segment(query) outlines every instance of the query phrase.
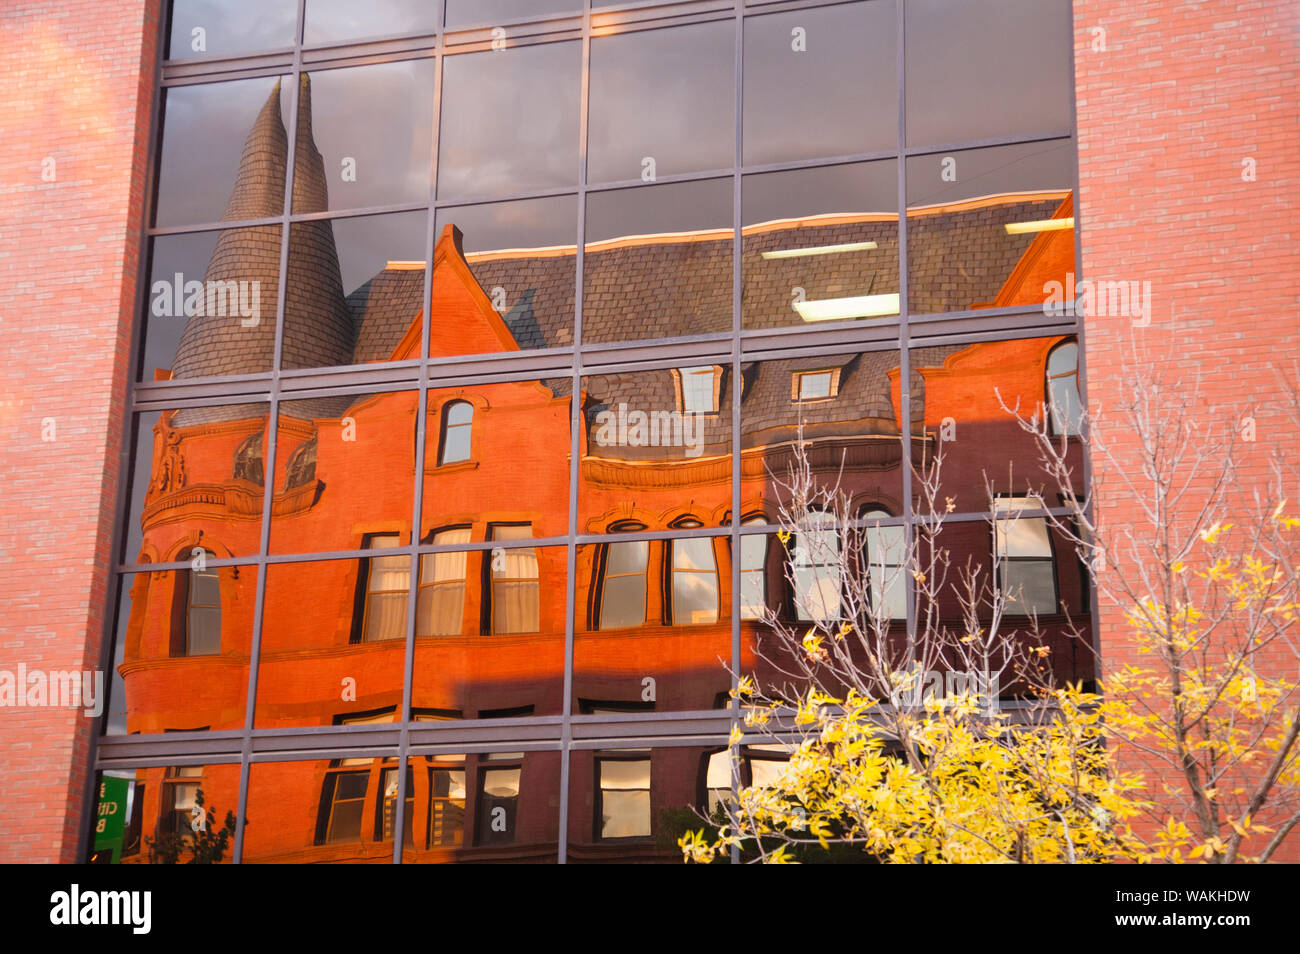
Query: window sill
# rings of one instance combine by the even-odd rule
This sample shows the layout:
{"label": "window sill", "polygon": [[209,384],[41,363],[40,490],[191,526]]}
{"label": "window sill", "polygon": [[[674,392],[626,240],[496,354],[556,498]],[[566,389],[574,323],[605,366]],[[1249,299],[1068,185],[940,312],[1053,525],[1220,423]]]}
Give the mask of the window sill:
{"label": "window sill", "polygon": [[469,460],[443,465],[439,465],[425,468],[426,475],[471,472],[479,468],[480,462],[476,460]]}

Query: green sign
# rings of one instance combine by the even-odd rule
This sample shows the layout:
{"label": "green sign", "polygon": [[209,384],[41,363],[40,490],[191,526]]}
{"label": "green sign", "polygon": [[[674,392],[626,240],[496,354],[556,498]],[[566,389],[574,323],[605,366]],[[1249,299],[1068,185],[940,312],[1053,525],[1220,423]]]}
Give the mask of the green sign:
{"label": "green sign", "polygon": [[104,776],[100,782],[94,842],[94,861],[100,863],[120,864],[125,829],[128,821],[128,799],[132,784],[132,779]]}

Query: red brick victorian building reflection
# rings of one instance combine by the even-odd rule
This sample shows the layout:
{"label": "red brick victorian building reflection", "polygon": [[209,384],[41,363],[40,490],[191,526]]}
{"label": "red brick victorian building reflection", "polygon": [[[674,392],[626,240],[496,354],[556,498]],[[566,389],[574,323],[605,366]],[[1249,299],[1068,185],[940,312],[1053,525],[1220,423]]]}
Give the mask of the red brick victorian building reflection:
{"label": "red brick victorian building reflection", "polygon": [[[697,366],[593,375],[582,380],[577,532],[612,535],[608,543],[578,545],[574,580],[567,579],[567,547],[529,544],[569,532],[570,378],[440,387],[429,391],[424,449],[417,460],[417,391],[330,396],[281,403],[276,421],[262,404],[172,409],[154,427],[151,475],[141,517],[140,563],[192,561],[195,569],[136,575],[120,663],[128,733],[242,729],[251,667],[256,666],[255,729],[387,723],[401,716],[411,573],[417,575],[411,719],[430,720],[558,716],[564,706],[566,598],[574,597],[573,712],[713,710],[727,703],[733,561],[741,562],[741,668],[762,670],[753,650],[760,604],[795,613],[783,545],[762,535],[732,554],[729,536],[618,539],[619,532],[709,530],[775,518],[776,492],[801,421],[813,466],[828,480],[840,474],[862,515],[903,515],[903,454],[921,464],[945,441],[944,491],[962,512],[986,510],[985,481],[1013,500],[1036,480],[1033,448],[1001,403],[1029,410],[1070,392],[1078,356],[1071,339],[1042,338],[913,348],[909,355],[912,420],[903,421],[898,350],[754,362],[741,367],[739,459],[733,459],[733,368]],[[405,860],[553,860],[559,838],[560,754],[548,751],[412,757],[407,773]],[[452,356],[571,345],[575,248],[464,253],[460,231],[448,225],[433,247],[430,354]],[[390,860],[399,765],[345,754],[336,759],[252,764],[244,861]],[[286,369],[419,358],[425,263],[393,262],[356,290],[345,290],[329,221],[293,224],[284,300]],[[1035,303],[1074,266],[1073,232],[1067,227],[1013,234],[1003,223],[1069,218],[1069,192],[985,196],[908,211],[912,261],[940,275],[949,246],[979,250],[951,281],[918,283],[944,299],[931,310]],[[854,213],[756,224],[742,232],[746,326],[790,325],[792,285],[818,300],[859,293],[870,270],[870,297],[897,296],[897,213]],[[732,252],[730,232],[626,237],[586,248],[588,279],[603,282],[583,315],[586,340],[611,340],[646,314],[679,316],[648,338],[712,331],[716,288],[730,329]],[[706,803],[717,782],[707,750],[687,748],[572,756],[568,839],[571,859],[677,857],[650,842],[664,810]],[[1067,632],[1069,622],[1088,628],[1088,588],[1082,567],[1042,525],[1018,559],[1026,606],[1036,611],[1059,678],[1091,678],[1091,657]],[[197,379],[271,366],[275,322],[191,317],[169,374]],[[197,789],[220,817],[237,802],[238,766],[142,769],[137,773],[139,826],[150,837],[187,824]],[[250,131],[225,220],[279,216],[288,142],[275,90]],[[279,227],[268,226],[224,231],[204,279],[261,282],[261,302],[277,300]],[[293,173],[295,212],[325,211],[326,178],[311,133],[310,90],[303,79]],[[258,571],[205,563],[259,552],[266,484],[270,483],[270,553],[352,553],[351,558],[274,562],[267,569],[259,658],[253,658]],[[990,526],[975,520],[944,533],[954,563],[995,564]],[[414,536],[437,549],[416,560],[383,553]],[[773,251],[872,246],[838,254],[779,256]],[[422,481],[422,520],[411,527],[416,470]],[[732,514],[732,467],[740,468],[741,512]],[[274,467],[265,467],[268,428],[277,428]]]}

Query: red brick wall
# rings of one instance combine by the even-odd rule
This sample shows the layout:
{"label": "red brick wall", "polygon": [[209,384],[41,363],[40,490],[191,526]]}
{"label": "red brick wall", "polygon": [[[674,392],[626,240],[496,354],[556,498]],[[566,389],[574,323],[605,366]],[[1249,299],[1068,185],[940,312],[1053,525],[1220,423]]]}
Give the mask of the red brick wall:
{"label": "red brick wall", "polygon": [[[1121,0],[1075,0],[1077,105],[1083,278],[1150,281],[1153,316],[1148,326],[1135,328],[1128,318],[1088,319],[1086,350],[1090,404],[1113,408],[1121,398],[1117,385],[1132,333],[1153,364],[1170,367],[1188,380],[1199,370],[1206,421],[1218,409],[1234,415],[1281,398],[1273,366],[1290,367],[1300,350],[1300,260],[1295,235],[1300,188],[1300,151],[1296,148],[1300,106],[1300,6],[1268,0],[1205,3]],[[1295,430],[1275,408],[1256,411],[1258,442],[1243,445],[1241,480],[1234,491],[1247,497],[1266,484],[1265,454],[1274,448],[1297,445]],[[1099,621],[1106,665],[1135,660],[1118,609],[1102,605]],[[1139,521],[1136,508],[1103,473],[1103,480],[1116,491],[1103,499],[1101,515],[1112,527]],[[1122,459],[1134,459],[1132,435],[1111,429]],[[1277,657],[1278,669],[1294,679],[1295,659]],[[1255,159],[1255,181],[1242,180],[1244,158]],[[1104,28],[1105,51],[1094,49],[1094,27]],[[1288,858],[1299,857],[1293,842]]]}
{"label": "red brick wall", "polygon": [[[0,319],[5,337],[6,393],[0,401],[0,457],[6,461],[0,497],[0,574],[5,580],[5,609],[0,646],[0,670],[96,668],[105,608],[130,331],[134,303],[159,0],[80,1],[7,4],[0,19],[0,49],[6,76],[0,88],[0,141],[5,173],[0,200]],[[75,709],[6,708],[0,710],[0,803],[6,806],[0,828],[0,861],[73,861],[93,722]],[[43,419],[53,419],[54,440],[42,441]],[[45,157],[53,157],[53,182],[42,178]]]}

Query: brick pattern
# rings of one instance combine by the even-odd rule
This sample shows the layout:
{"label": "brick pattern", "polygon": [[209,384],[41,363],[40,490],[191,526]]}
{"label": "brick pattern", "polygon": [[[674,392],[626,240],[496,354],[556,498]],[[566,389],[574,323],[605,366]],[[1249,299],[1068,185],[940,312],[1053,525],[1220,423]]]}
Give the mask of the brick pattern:
{"label": "brick pattern", "polygon": [[[1295,447],[1296,434],[1280,411],[1284,398],[1274,370],[1290,368],[1300,346],[1296,205],[1300,198],[1300,155],[1295,138],[1300,116],[1300,5],[1253,0],[1207,4],[1150,0],[1075,0],[1074,11],[1083,278],[1150,281],[1153,317],[1144,328],[1123,317],[1089,317],[1086,335],[1086,362],[1090,405],[1114,410],[1122,401],[1121,371],[1136,360],[1163,368],[1188,385],[1196,375],[1206,416],[1245,414],[1253,404],[1259,440],[1242,446],[1234,495],[1243,502],[1267,491],[1269,451]],[[1120,608],[1102,604],[1098,617],[1105,666],[1136,662]],[[1144,526],[1138,507],[1103,471],[1099,517],[1111,526]],[[1137,457],[1134,435],[1111,428],[1110,437],[1121,466]],[[1126,750],[1128,767],[1144,769],[1152,783],[1169,770]],[[1271,660],[1280,674],[1295,678],[1295,658],[1283,649]],[[1293,835],[1281,859],[1300,860],[1300,840]],[[1254,159],[1255,181],[1243,179],[1243,159]],[[1094,49],[1097,28],[1104,30],[1105,50]]]}
{"label": "brick pattern", "polygon": [[[120,438],[139,256],[157,32],[158,0],[127,0],[109,5],[85,0],[7,4],[0,18],[7,79],[0,94],[0,142],[7,174],[0,193],[0,315],[6,341],[8,390],[0,433],[0,458],[7,460],[0,499],[0,572],[6,581],[6,613],[0,647],[0,668],[95,669],[98,661],[109,574],[110,544],[119,474]],[[93,721],[74,709],[6,708],[0,710],[0,800],[5,806],[0,862],[74,862]]]}

